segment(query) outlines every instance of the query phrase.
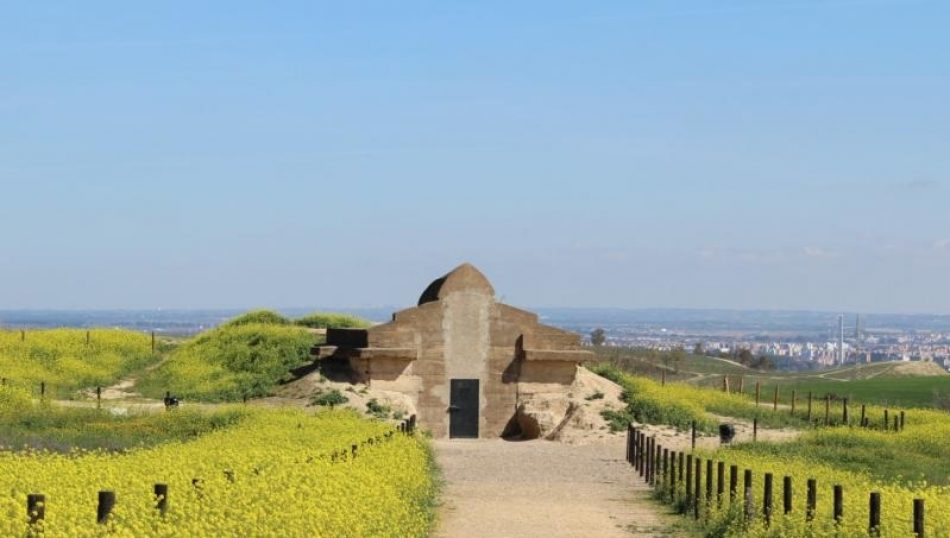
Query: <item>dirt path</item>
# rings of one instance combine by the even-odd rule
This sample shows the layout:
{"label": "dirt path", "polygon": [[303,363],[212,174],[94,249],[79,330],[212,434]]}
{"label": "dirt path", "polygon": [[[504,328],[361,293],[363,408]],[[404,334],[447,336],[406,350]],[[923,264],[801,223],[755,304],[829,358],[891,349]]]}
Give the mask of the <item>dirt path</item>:
{"label": "dirt path", "polygon": [[650,499],[650,490],[639,480],[635,479],[633,470],[624,460],[624,442],[619,436],[607,442],[581,446],[545,441],[511,442],[500,440],[438,440],[434,445],[446,484],[443,492],[437,538],[469,538],[498,537],[537,538],[663,536],[687,536],[675,531],[676,516],[668,515],[664,507]]}

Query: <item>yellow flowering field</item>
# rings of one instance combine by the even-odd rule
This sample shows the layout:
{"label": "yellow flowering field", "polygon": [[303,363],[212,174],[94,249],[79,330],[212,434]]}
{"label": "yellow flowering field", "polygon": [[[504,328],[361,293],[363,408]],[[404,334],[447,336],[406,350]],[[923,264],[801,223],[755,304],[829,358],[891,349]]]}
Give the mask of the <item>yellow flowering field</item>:
{"label": "yellow flowering field", "polygon": [[[28,493],[46,494],[45,521],[32,531],[50,537],[110,536],[135,538],[152,536],[199,537],[302,537],[425,536],[429,530],[434,489],[427,445],[423,439],[393,432],[392,426],[345,411],[324,411],[314,415],[300,410],[248,409],[239,424],[212,432],[188,442],[176,441],[149,448],[120,453],[86,452],[68,454],[45,452],[0,452],[0,536],[26,536],[29,530],[26,502]],[[114,490],[117,500],[110,521],[102,526],[95,522],[98,490]],[[169,485],[168,509],[164,517],[157,513],[153,487],[157,482]],[[356,458],[349,455],[353,444],[359,444]]]}
{"label": "yellow flowering field", "polygon": [[[950,537],[950,512],[944,509],[950,502],[950,487],[933,485],[922,482],[902,484],[871,479],[867,474],[841,470],[832,463],[824,463],[807,458],[777,457],[761,453],[750,453],[738,448],[708,452],[698,451],[696,455],[704,460],[702,467],[703,524],[709,536],[736,537],[808,537],[817,536],[868,537],[869,513],[869,492],[881,492],[881,518],[880,537],[912,537],[913,499],[925,499],[927,537]],[[726,464],[724,501],[720,509],[715,499],[707,505],[705,497],[706,471],[705,460],[710,458]],[[741,512],[744,469],[753,470],[752,494],[755,518],[747,523]],[[764,473],[773,473],[773,515],[771,525],[766,526],[763,517]],[[817,480],[817,500],[814,520],[807,524],[805,516],[807,479]],[[730,464],[739,467],[739,494],[735,506],[730,511],[728,479]],[[783,513],[783,479],[786,475],[793,478],[793,510],[787,517]],[[843,486],[843,519],[838,526],[833,519],[833,485]],[[683,488],[680,484],[678,497],[683,498]],[[668,501],[668,493],[663,491],[660,496]]]}
{"label": "yellow flowering field", "polygon": [[8,385],[24,387],[36,392],[40,383],[45,382],[47,386],[47,394],[64,396],[79,388],[110,385],[126,373],[142,368],[153,360],[150,336],[143,333],[117,329],[52,329],[48,330],[28,330],[22,333],[18,330],[0,330],[0,378],[5,378]]}

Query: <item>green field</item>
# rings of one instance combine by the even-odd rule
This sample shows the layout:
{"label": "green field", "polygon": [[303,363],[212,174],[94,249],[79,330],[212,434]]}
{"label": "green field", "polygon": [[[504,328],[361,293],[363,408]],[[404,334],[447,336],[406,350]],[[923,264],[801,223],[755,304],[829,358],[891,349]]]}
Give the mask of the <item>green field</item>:
{"label": "green field", "polygon": [[755,383],[760,383],[761,402],[771,402],[778,386],[780,404],[790,405],[793,389],[800,406],[810,391],[816,399],[829,395],[834,399],[848,398],[852,402],[886,406],[950,408],[950,376],[935,364],[891,362],[856,365],[820,371],[794,372],[758,371],[728,360],[682,353],[676,358],[671,358],[670,353],[632,348],[601,348],[597,350],[598,358],[627,372],[657,380],[664,378],[669,382],[683,382],[711,388],[722,388],[724,376],[728,377],[730,391],[737,391],[741,383],[744,394],[754,398]]}

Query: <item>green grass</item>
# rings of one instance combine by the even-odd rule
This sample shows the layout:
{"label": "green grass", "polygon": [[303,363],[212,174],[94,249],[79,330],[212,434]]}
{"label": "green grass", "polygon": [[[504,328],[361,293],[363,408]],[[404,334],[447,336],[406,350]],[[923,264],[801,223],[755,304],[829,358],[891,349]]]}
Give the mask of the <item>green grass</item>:
{"label": "green grass", "polygon": [[[718,389],[722,388],[723,376],[728,376],[730,391],[737,391],[742,378],[743,394],[753,399],[756,382],[760,382],[760,402],[772,402],[775,387],[779,386],[779,402],[784,405],[791,404],[791,391],[795,390],[799,403],[804,401],[809,391],[818,399],[830,394],[834,398],[847,398],[856,403],[910,407],[935,407],[950,410],[950,375],[941,374],[939,367],[931,364],[929,371],[941,375],[913,375],[916,370],[907,366],[922,366],[898,362],[864,364],[820,371],[800,372],[767,372],[754,370],[731,361],[679,352],[660,352],[646,349],[601,347],[596,349],[598,359],[626,372],[655,380],[665,378],[667,382],[686,382],[700,386]],[[709,410],[716,413],[726,409]]]}
{"label": "green grass", "polygon": [[664,378],[669,381],[681,381],[702,379],[714,375],[750,375],[758,372],[733,361],[682,352],[663,352],[641,348],[600,346],[593,348],[597,356],[597,362],[607,362],[620,369],[630,373],[658,380]]}
{"label": "green grass", "polygon": [[296,325],[311,328],[366,328],[371,326],[372,322],[360,317],[346,314],[323,312],[316,312],[297,318],[292,322]]}
{"label": "green grass", "polygon": [[[920,407],[936,407],[945,408],[950,397],[950,376],[903,376],[901,377],[879,377],[846,381],[836,381],[811,377],[769,378],[763,381],[761,390],[762,398],[771,401],[775,387],[779,388],[779,403],[789,404],[791,400],[791,391],[796,390],[796,397],[801,403],[810,391],[818,399],[830,394],[834,398],[848,398],[852,402],[873,404],[885,406]],[[752,390],[747,379],[747,393]]]}
{"label": "green grass", "polygon": [[243,412],[237,408],[210,412],[182,409],[165,412],[149,413],[115,414],[107,408],[64,407],[49,403],[32,400],[27,393],[11,388],[0,388],[0,450],[47,450],[59,452],[69,452],[73,450],[94,450],[121,451],[139,447],[152,446],[171,441],[193,439],[208,432],[235,424],[242,419]]}
{"label": "green grass", "polygon": [[176,348],[160,366],[148,372],[138,381],[137,388],[146,397],[161,398],[167,390],[182,398],[209,401],[239,401],[246,397],[269,396],[280,382],[290,379],[290,370],[311,361],[309,352],[316,339],[306,329],[291,325],[250,323],[224,325],[201,334]]}

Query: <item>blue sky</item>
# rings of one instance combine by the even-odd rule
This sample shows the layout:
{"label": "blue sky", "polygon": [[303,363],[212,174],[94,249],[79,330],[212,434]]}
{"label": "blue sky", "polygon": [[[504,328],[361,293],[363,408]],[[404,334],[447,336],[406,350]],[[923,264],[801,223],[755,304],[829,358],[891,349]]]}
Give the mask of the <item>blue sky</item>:
{"label": "blue sky", "polygon": [[950,32],[950,3],[935,1],[657,1],[642,2],[23,2],[2,7],[0,32],[0,308],[101,308],[401,305],[411,303],[429,280],[465,260],[482,267],[506,302],[528,306],[791,308],[876,312],[950,312]]}

